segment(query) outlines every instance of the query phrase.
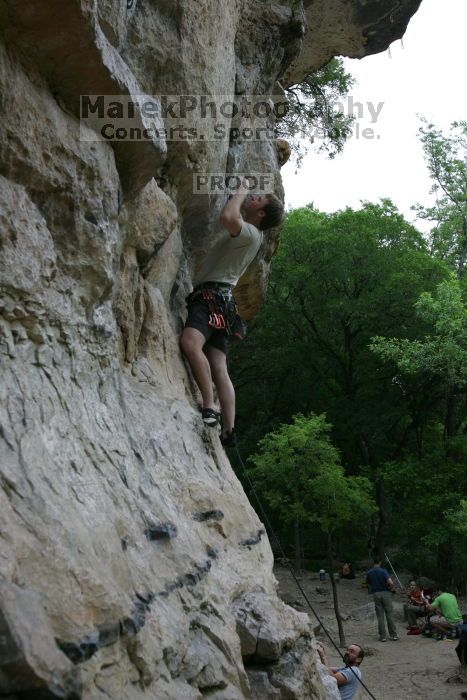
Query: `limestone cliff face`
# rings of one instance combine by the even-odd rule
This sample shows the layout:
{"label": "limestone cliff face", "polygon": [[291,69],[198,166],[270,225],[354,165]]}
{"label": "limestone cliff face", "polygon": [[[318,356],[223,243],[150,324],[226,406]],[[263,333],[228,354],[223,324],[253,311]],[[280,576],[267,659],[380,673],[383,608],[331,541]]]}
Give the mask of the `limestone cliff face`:
{"label": "limestone cliff face", "polygon": [[[160,135],[146,142],[87,141],[91,128],[78,126],[80,95],[271,95],[277,80],[292,83],[336,53],[359,55],[382,49],[402,32],[418,3],[413,0],[382,1],[212,0],[0,0],[0,397],[0,695],[12,699],[73,698],[151,699],[325,698],[325,692],[316,669],[308,618],[283,605],[276,596],[270,544],[215,435],[202,427],[193,387],[176,342],[194,269],[218,231],[217,218],[226,196],[193,194],[193,173],[280,172],[274,143],[167,141]],[[255,264],[239,285],[238,297],[245,315],[251,317],[261,305],[269,263],[277,241],[273,231]]]}

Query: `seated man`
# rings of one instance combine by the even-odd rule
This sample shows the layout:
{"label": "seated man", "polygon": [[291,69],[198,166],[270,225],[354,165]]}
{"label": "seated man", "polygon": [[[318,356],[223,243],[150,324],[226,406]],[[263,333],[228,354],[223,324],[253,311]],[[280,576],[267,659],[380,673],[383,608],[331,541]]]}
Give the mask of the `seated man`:
{"label": "seated man", "polygon": [[346,561],[343,565],[342,569],[341,578],[350,579],[355,579],[355,573],[354,575],[353,565],[351,561]]}
{"label": "seated man", "polygon": [[417,618],[426,614],[426,602],[422,590],[415,581],[411,581],[407,591],[408,602],[404,604],[404,616],[408,623],[408,635],[420,634],[420,630],[417,624]]}
{"label": "seated man", "polygon": [[352,700],[359,690],[362,675],[359,667],[364,657],[364,650],[359,644],[351,644],[347,649],[343,657],[345,666],[337,667],[330,667],[325,656],[323,647],[319,646],[317,650],[322,663],[327,667],[329,674],[336,679],[341,700]]}
{"label": "seated man", "polygon": [[445,638],[447,634],[452,634],[456,626],[464,622],[461,614],[456,597],[452,594],[440,588],[439,594],[432,603],[428,606],[428,610],[436,614],[430,618],[430,623],[438,633],[437,640],[439,641]]}

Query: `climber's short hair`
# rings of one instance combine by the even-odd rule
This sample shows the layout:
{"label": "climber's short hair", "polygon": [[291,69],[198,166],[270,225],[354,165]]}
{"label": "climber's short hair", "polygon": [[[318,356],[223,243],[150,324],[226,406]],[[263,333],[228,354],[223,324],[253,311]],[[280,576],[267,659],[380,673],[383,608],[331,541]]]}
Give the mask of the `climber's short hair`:
{"label": "climber's short hair", "polygon": [[267,204],[262,208],[266,215],[262,217],[258,227],[259,229],[264,230],[281,225],[284,215],[284,206],[275,194],[267,194],[268,201]]}

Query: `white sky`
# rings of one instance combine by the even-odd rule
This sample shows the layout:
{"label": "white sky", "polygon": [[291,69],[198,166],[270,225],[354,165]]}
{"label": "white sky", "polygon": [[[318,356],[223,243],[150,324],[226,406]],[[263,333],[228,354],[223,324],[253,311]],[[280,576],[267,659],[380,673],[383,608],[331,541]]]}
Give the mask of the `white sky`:
{"label": "white sky", "polygon": [[[289,161],[282,169],[286,206],[295,208],[313,202],[319,210],[330,212],[349,206],[359,209],[361,200],[377,201],[381,197],[390,197],[410,222],[416,220],[409,207],[417,201],[428,204],[432,198],[429,194],[431,184],[418,137],[419,113],[446,131],[452,121],[467,118],[466,77],[466,52],[467,4],[464,0],[422,0],[421,6],[412,19],[402,41],[393,42],[389,51],[359,60],[345,58],[345,67],[358,81],[351,91],[353,102],[364,102],[364,117],[357,120],[360,130],[360,138],[352,137],[345,146],[343,153],[331,160],[322,154],[309,153],[297,173],[295,164]],[[365,102],[372,102],[375,109],[380,101],[385,103],[373,125]],[[362,138],[361,131],[369,126],[375,131],[373,140]],[[425,231],[428,223],[418,221],[417,226]]]}

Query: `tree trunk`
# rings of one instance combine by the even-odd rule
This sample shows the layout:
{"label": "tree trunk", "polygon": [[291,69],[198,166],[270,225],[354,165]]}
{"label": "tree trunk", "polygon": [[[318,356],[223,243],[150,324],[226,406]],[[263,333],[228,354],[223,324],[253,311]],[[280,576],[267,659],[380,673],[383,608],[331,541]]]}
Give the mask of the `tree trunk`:
{"label": "tree trunk", "polygon": [[444,439],[447,443],[448,440],[456,435],[456,421],[457,405],[458,401],[456,392],[454,387],[449,386],[447,390],[445,415],[444,426]]}
{"label": "tree trunk", "polygon": [[438,578],[443,585],[449,588],[453,585],[453,562],[454,554],[453,547],[451,542],[445,542],[438,545],[437,560],[438,558]]}
{"label": "tree trunk", "polygon": [[371,457],[367,439],[363,434],[359,434],[359,444],[364,464],[370,468],[372,473],[372,480],[375,486],[376,503],[378,508],[376,528],[374,528],[374,537],[371,535],[372,547],[368,546],[370,562],[375,555],[384,560],[385,541],[387,530],[388,517],[387,516],[387,510],[384,487],[379,471],[378,466],[373,463]]}
{"label": "tree trunk", "polygon": [[300,572],[302,563],[301,552],[302,551],[301,544],[300,526],[298,518],[295,518],[294,525],[294,540],[295,562],[295,570],[298,574]]}
{"label": "tree trunk", "polygon": [[332,543],[331,535],[328,532],[327,539],[327,553],[329,574],[332,588],[334,609],[338,627],[340,647],[346,647],[346,642],[342,618],[341,617],[339,607],[338,596],[336,582],[334,577],[333,568]]}
{"label": "tree trunk", "polygon": [[467,221],[464,215],[462,226],[462,232],[460,233],[459,250],[459,258],[457,272],[457,276],[459,280],[462,280],[465,274],[466,269],[467,257]]}
{"label": "tree trunk", "polygon": [[378,508],[378,520],[375,538],[375,545],[376,553],[384,562],[385,541],[387,530],[387,523],[388,519],[387,516],[386,501],[384,487],[382,480],[378,475],[375,482],[376,488],[376,501]]}

